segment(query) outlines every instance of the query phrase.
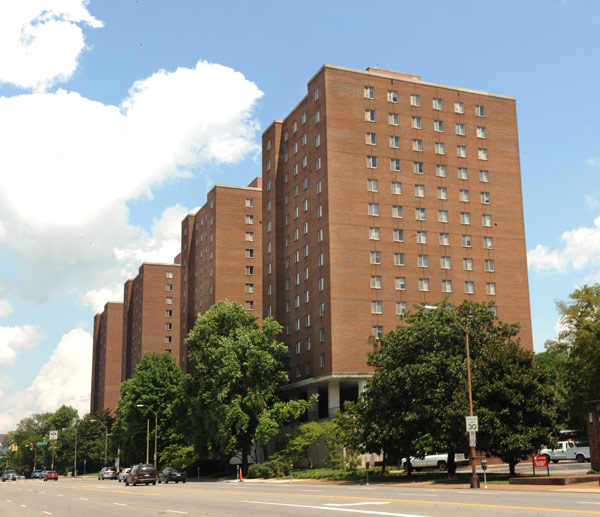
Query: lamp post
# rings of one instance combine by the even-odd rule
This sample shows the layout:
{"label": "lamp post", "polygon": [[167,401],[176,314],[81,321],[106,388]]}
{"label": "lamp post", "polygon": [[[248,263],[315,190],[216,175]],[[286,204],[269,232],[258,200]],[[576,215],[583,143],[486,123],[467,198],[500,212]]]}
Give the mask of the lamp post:
{"label": "lamp post", "polygon": [[90,422],[94,422],[101,423],[105,428],[105,447],[104,462],[104,466],[108,465],[107,464],[107,453],[108,433],[108,429],[107,425],[103,422],[99,420],[93,419],[91,419]]}
{"label": "lamp post", "polygon": [[[448,314],[459,328],[464,332],[465,336],[466,349],[467,367],[468,392],[469,408],[469,416],[474,416],[473,411],[472,382],[471,381],[470,355],[469,340],[469,333],[467,329],[456,317],[453,313],[444,306],[423,305],[423,310],[429,312],[441,309]],[[471,454],[470,461],[472,473],[470,488],[479,488],[480,486],[476,470],[475,457],[476,453],[475,446],[471,446]]]}
{"label": "lamp post", "polygon": [[74,463],[73,476],[77,478],[77,433],[78,429],[77,426],[79,422],[78,418],[74,418],[72,422],[73,427],[75,432],[74,451]]}
{"label": "lamp post", "polygon": [[[139,408],[143,407],[147,408],[155,417],[155,426],[154,449],[154,461],[153,463],[155,468],[157,468],[157,413],[152,410],[148,405],[144,404],[138,404],[135,406]],[[149,430],[148,426],[147,437],[147,462],[148,464],[148,459]]]}

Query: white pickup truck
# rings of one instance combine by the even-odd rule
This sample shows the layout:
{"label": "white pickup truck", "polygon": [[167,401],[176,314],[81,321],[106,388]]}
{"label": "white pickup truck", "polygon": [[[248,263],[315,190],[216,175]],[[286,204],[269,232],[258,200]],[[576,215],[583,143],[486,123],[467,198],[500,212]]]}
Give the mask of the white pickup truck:
{"label": "white pickup truck", "polygon": [[[447,463],[448,453],[435,453],[426,455],[422,458],[411,457],[410,462],[414,470],[419,470],[422,468],[426,468],[435,467],[442,472],[446,471],[448,467]],[[455,465],[463,465],[468,464],[468,459],[463,454],[457,453],[455,455]],[[403,466],[406,470],[407,466],[406,461],[403,461]]]}
{"label": "white pickup truck", "polygon": [[552,461],[553,463],[557,463],[561,460],[575,460],[580,463],[586,461],[590,461],[590,449],[586,446],[576,446],[573,441],[569,440],[570,441],[562,441],[558,442],[558,447],[555,449],[542,449],[539,454],[547,457],[548,461]]}

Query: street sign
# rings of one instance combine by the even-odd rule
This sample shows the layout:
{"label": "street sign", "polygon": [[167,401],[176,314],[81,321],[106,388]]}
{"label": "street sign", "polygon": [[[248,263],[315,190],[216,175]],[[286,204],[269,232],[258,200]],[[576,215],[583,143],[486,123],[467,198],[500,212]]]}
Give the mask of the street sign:
{"label": "street sign", "polygon": [[548,466],[547,459],[548,458],[544,455],[537,455],[533,457],[534,466],[539,468]]}
{"label": "street sign", "polygon": [[49,440],[57,440],[58,438],[58,431],[56,430],[52,430],[50,431],[49,432]]}
{"label": "street sign", "polygon": [[479,430],[478,427],[478,417],[476,416],[466,416],[466,431],[468,432],[475,431],[475,432]]}
{"label": "street sign", "polygon": [[476,447],[476,431],[469,431],[469,446],[472,447]]}
{"label": "street sign", "polygon": [[38,441],[37,444],[39,446],[43,446],[48,444],[48,442],[44,441]]}

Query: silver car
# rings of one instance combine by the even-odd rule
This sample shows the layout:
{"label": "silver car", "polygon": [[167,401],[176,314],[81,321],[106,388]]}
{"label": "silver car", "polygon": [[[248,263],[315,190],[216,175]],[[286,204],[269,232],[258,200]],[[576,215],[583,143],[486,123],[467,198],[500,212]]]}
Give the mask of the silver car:
{"label": "silver car", "polygon": [[2,482],[4,482],[7,480],[11,480],[16,481],[17,479],[17,475],[16,471],[12,470],[5,470],[2,476]]}
{"label": "silver car", "polygon": [[131,468],[125,468],[119,473],[118,477],[118,481],[120,482],[124,482],[126,478],[128,473],[130,472]]}

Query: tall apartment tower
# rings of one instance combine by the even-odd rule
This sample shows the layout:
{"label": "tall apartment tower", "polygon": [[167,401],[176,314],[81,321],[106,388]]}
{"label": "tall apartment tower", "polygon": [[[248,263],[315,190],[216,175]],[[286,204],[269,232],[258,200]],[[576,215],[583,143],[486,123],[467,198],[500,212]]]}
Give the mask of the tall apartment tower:
{"label": "tall apartment tower", "polygon": [[262,241],[262,183],[260,177],[255,179],[246,187],[223,185],[216,185],[207,195],[207,202],[194,214],[189,214],[182,222],[181,247],[182,288],[181,293],[181,331],[180,363],[187,372],[187,351],[185,340],[188,332],[194,325],[198,313],[203,313],[218,300],[225,299],[237,302],[260,319],[262,315],[262,261],[261,257]]}
{"label": "tall apartment tower", "polygon": [[531,350],[532,342],[515,99],[508,96],[425,82],[418,76],[371,68],[364,71],[325,64],[309,81],[307,94],[283,121],[277,120],[263,133],[263,220],[264,316],[271,315],[285,326],[285,340],[291,356],[290,390],[308,394],[320,392],[319,416],[331,415],[345,400],[355,398],[371,372],[366,364],[370,338],[397,327],[400,315],[416,304],[437,302],[445,298],[458,305],[464,299],[495,302],[500,320],[521,322],[521,345]]}
{"label": "tall apartment tower", "polygon": [[178,364],[180,359],[180,324],[181,268],[179,264],[143,263],[139,269],[138,275],[132,280],[128,280],[124,285],[122,344],[122,356],[120,374],[122,381],[131,378],[135,375],[135,367],[140,361],[143,355],[148,352],[169,352],[174,356]]}
{"label": "tall apartment tower", "polygon": [[103,312],[94,316],[93,354],[92,363],[92,376],[90,406],[90,412],[93,414],[102,409],[114,410],[120,397],[122,342],[123,318],[123,304],[115,302],[106,302]]}

